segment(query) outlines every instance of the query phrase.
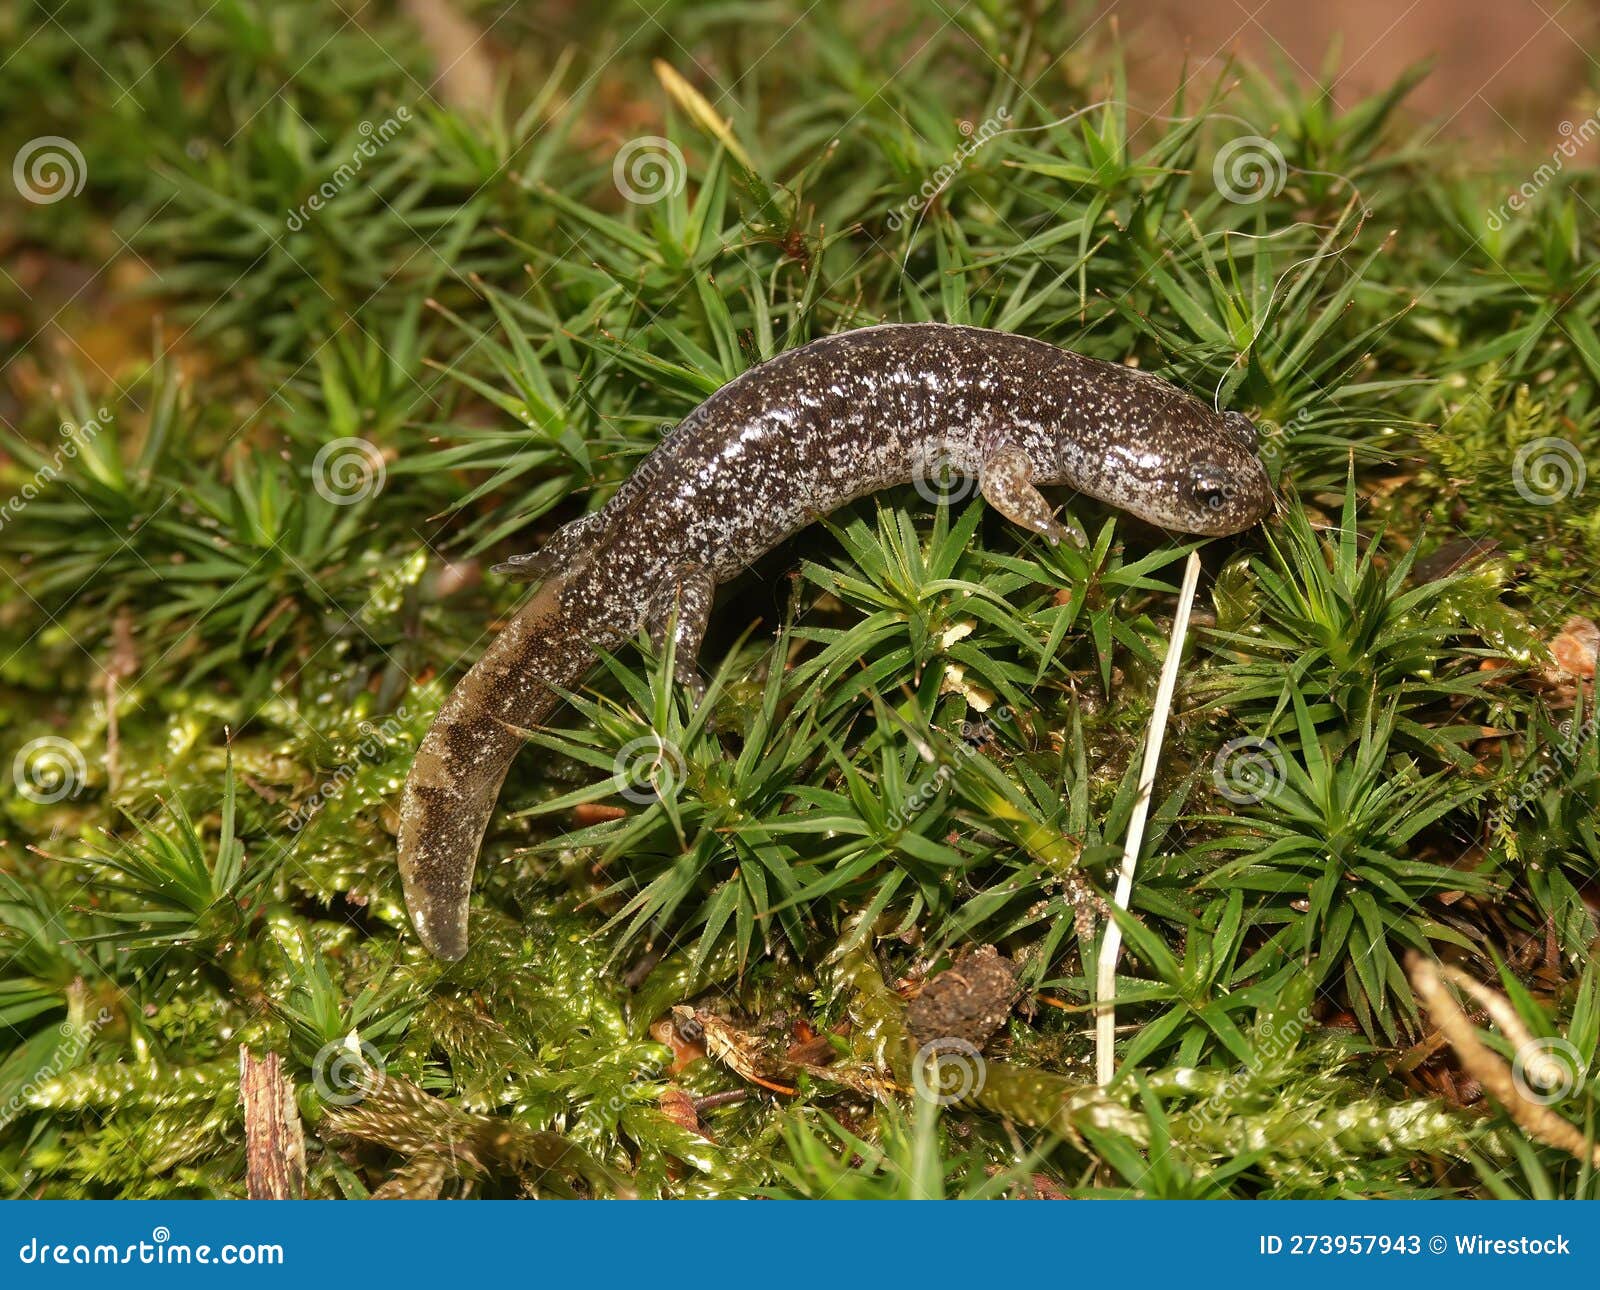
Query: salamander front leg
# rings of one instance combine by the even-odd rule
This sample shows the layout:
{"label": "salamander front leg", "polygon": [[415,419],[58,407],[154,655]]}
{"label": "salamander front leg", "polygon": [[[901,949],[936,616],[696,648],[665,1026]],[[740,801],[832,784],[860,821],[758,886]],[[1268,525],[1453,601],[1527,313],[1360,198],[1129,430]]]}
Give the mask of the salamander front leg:
{"label": "salamander front leg", "polygon": [[980,467],[980,491],[988,503],[1013,522],[1043,535],[1054,545],[1067,538],[1080,547],[1087,546],[1087,537],[1077,525],[1066,526],[1057,520],[1051,507],[1033,484],[1033,467],[1026,454],[1017,447],[1002,447],[990,454]]}
{"label": "salamander front leg", "polygon": [[704,697],[706,686],[696,663],[713,604],[716,582],[710,570],[698,564],[685,564],[677,567],[672,578],[654,599],[646,619],[646,631],[658,650],[665,648],[668,630],[676,615],[674,638],[674,676],[677,682],[688,688],[697,700]]}

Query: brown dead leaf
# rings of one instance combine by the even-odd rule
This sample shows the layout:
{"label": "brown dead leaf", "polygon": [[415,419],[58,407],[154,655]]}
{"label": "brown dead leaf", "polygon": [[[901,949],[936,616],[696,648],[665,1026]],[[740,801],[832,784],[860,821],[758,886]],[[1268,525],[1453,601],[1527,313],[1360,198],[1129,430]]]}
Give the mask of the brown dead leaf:
{"label": "brown dead leaf", "polygon": [[695,1101],[691,1095],[680,1088],[670,1086],[663,1090],[658,1099],[661,1111],[668,1119],[689,1131],[704,1136]]}
{"label": "brown dead leaf", "polygon": [[1570,675],[1586,680],[1592,680],[1595,674],[1597,650],[1600,650],[1600,628],[1590,619],[1578,615],[1568,619],[1550,645],[1550,652],[1558,667]]}
{"label": "brown dead leaf", "polygon": [[703,1043],[682,1036],[671,1018],[656,1021],[650,1028],[651,1037],[672,1050],[672,1059],[668,1068],[668,1075],[677,1075],[689,1065],[706,1057],[707,1053]]}
{"label": "brown dead leaf", "polygon": [[606,822],[626,817],[628,813],[624,808],[598,803],[585,803],[572,808],[572,817],[575,824],[583,826]]}
{"label": "brown dead leaf", "polygon": [[793,1096],[796,1088],[773,1080],[774,1065],[760,1040],[713,1013],[684,1006],[677,1006],[672,1010],[678,1031],[687,1035],[701,1037],[708,1055],[725,1065],[746,1080],[778,1093]]}

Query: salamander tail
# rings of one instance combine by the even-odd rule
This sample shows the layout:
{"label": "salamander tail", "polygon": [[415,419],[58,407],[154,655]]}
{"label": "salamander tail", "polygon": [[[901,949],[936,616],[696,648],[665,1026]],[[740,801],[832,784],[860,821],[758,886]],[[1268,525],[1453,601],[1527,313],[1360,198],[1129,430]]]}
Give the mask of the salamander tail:
{"label": "salamander tail", "polygon": [[551,577],[506,626],[446,700],[421,744],[401,795],[398,858],[406,903],[420,939],[429,951],[441,959],[458,960],[467,952],[468,903],[478,851],[510,766],[523,741],[523,732],[543,721],[561,700],[561,691],[574,689],[597,661],[581,624],[570,620],[560,609],[561,577]]}

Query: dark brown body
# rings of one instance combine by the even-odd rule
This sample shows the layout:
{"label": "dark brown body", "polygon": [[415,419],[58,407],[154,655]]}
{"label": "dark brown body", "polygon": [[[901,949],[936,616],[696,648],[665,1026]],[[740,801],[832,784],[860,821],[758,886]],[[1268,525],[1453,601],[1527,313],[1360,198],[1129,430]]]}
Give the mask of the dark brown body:
{"label": "dark brown body", "polygon": [[509,566],[546,580],[451,694],[424,741],[402,795],[399,857],[408,905],[424,944],[442,958],[465,953],[468,898],[476,855],[522,731],[541,723],[595,665],[594,645],[676,622],[680,675],[689,679],[714,588],[794,532],[847,501],[945,466],[979,478],[985,498],[1014,520],[1057,541],[1065,533],[1033,485],[1064,483],[1172,530],[1221,535],[1251,526],[1270,508],[1270,490],[1247,421],[1217,412],[1157,378],[1011,334],[936,324],[878,326],[818,340],[751,370],[709,398],[650,454],[604,509],[563,529],[538,553]]}

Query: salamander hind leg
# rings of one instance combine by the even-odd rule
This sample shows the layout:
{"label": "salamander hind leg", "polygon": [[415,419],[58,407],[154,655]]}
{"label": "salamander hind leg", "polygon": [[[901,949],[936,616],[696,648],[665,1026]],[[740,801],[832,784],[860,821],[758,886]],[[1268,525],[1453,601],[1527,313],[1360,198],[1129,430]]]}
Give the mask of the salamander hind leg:
{"label": "salamander hind leg", "polygon": [[706,687],[698,668],[698,656],[713,604],[716,582],[710,570],[700,564],[683,564],[676,567],[671,576],[652,599],[646,615],[645,628],[657,650],[665,648],[669,629],[675,621],[673,636],[675,680],[691,691],[697,700],[703,697]]}
{"label": "salamander hind leg", "polygon": [[996,449],[985,458],[980,469],[980,491],[988,503],[1013,522],[1043,535],[1054,545],[1066,538],[1081,548],[1087,545],[1086,536],[1078,526],[1062,524],[1034,485],[1032,463],[1020,448],[1007,446]]}

